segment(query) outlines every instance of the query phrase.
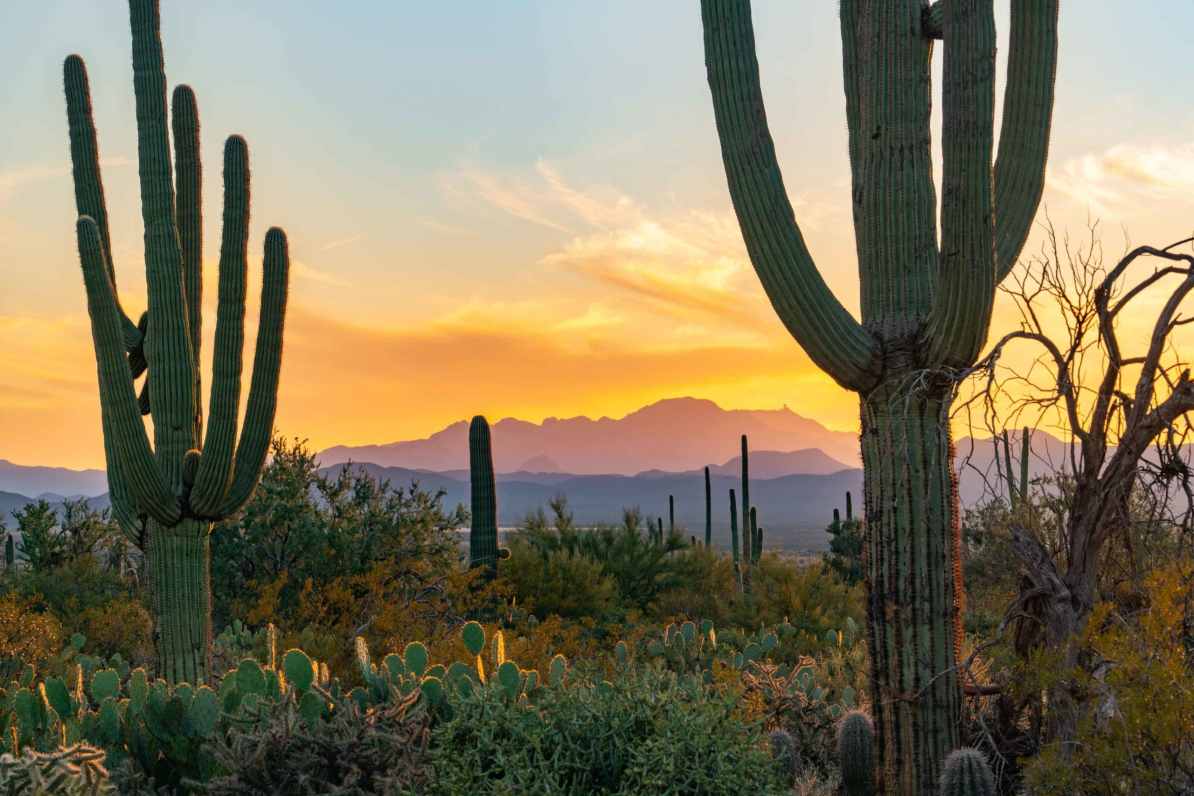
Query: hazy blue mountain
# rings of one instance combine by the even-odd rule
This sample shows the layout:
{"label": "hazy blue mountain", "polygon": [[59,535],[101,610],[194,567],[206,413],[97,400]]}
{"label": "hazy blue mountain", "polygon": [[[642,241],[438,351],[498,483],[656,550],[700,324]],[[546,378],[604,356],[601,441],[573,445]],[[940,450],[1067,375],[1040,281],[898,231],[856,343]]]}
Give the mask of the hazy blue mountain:
{"label": "hazy blue mountain", "polygon": [[0,458],[0,491],[16,493],[22,495],[38,495],[49,493],[64,496],[79,495],[96,496],[107,492],[107,480],[105,471],[96,469],[78,470],[56,467],[20,465]]}

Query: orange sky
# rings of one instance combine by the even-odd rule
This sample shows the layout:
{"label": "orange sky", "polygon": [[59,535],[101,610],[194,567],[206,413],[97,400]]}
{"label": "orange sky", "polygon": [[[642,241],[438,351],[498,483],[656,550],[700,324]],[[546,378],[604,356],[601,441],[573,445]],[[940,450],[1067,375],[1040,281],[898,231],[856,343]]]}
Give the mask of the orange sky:
{"label": "orange sky", "polygon": [[[440,74],[420,69],[431,45],[405,39],[397,49],[380,33],[356,25],[337,30],[328,5],[284,15],[215,0],[199,9],[164,2],[167,76],[194,84],[204,122],[207,305],[204,368],[210,370],[219,217],[220,135],[243,130],[252,146],[254,185],[250,278],[258,280],[261,237],[270,223],[287,226],[295,263],[278,420],[279,431],[309,438],[313,446],[372,443],[422,436],[475,413],[539,420],[548,416],[622,414],[663,397],[694,394],[733,408],[789,407],[839,430],[856,426],[856,401],[819,373],[780,326],[750,268],[726,194],[702,64],[698,13],[666,3],[646,10],[620,1],[590,12],[543,3],[519,8],[534,24],[511,24],[510,40],[488,36],[484,18],[425,8],[427,37],[459,44]],[[121,294],[133,317],[145,306],[126,21],[56,0],[20,10],[0,43],[0,69],[26,79],[0,88],[0,110],[14,122],[0,137],[0,457],[27,464],[102,466],[94,360],[72,232],[73,211],[59,73],[62,55],[83,52],[91,69]],[[1189,84],[1158,81],[1178,41],[1125,55],[1104,46],[1119,18],[1114,4],[1093,0],[1081,19],[1064,9],[1057,109],[1046,202],[1057,227],[1081,235],[1088,213],[1101,218],[1108,253],[1121,251],[1125,227],[1135,242],[1169,243],[1194,227],[1194,101]],[[774,133],[798,220],[827,279],[849,308],[857,305],[836,23],[830,10],[757,2],[761,61]],[[344,57],[310,61],[316,47],[340,47]],[[257,80],[242,80],[229,62],[244,57]],[[1010,329],[1015,317],[1001,305],[994,329]],[[255,329],[256,291],[252,290],[247,328]],[[227,39],[218,49],[203,45],[218,31]],[[1118,77],[1106,81],[1091,71],[1101,66]],[[794,31],[803,46],[785,47]]]}

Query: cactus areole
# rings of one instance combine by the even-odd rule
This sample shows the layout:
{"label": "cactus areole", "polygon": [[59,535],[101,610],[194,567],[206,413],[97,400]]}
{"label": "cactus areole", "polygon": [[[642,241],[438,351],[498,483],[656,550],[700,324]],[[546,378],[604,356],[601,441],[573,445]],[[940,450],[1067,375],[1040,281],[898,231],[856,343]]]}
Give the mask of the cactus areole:
{"label": "cactus areole", "polygon": [[492,572],[496,572],[498,557],[497,499],[489,424],[483,416],[475,416],[471,422],[469,432],[471,519],[469,550],[470,567],[487,567]]}
{"label": "cactus areole", "polygon": [[[105,454],[113,513],[126,533],[146,549],[152,595],[159,674],[174,682],[202,683],[210,677],[210,534],[212,523],[234,513],[248,500],[259,478],[273,432],[288,284],[289,259],[285,234],[275,227],[266,234],[260,318],[251,386],[244,421],[238,437],[246,284],[249,207],[248,147],[239,135],[228,138],[224,150],[224,202],[213,376],[206,434],[200,394],[202,251],[201,176],[198,115],[194,94],[186,85],[176,88],[168,115],[158,0],[130,0],[148,310],[138,324],[131,323],[118,298],[95,128],[84,61],[74,54],[64,61],[64,78],[77,212],[76,229],[97,364]],[[147,372],[141,401],[134,390],[134,378]],[[153,445],[140,415],[152,411]],[[168,122],[173,117],[173,162]]]}
{"label": "cactus areole", "polygon": [[[864,478],[865,564],[878,763],[883,793],[932,794],[948,751],[959,744],[960,688],[955,669],[958,628],[958,515],[948,420],[953,375],[974,362],[986,340],[995,288],[1011,268],[1024,244],[1041,197],[1051,122],[1057,46],[1058,0],[1012,0],[1008,67],[998,152],[994,152],[995,29],[992,0],[943,0],[930,7],[925,0],[840,0],[840,14],[854,221],[860,283],[861,323],[830,292],[804,243],[783,183],[764,108],[749,0],[701,0],[707,73],[730,195],[751,260],[776,313],[810,357],[838,383],[860,394]],[[935,39],[943,40],[943,85],[940,231],[930,143],[931,58]]]}

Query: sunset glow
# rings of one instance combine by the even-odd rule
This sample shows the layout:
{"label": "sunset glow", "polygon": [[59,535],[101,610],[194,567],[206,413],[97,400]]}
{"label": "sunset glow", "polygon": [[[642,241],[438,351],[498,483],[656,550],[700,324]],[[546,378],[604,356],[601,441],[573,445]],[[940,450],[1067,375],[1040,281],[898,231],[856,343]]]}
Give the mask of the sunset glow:
{"label": "sunset glow", "polygon": [[[704,73],[699,10],[687,3],[515,4],[304,3],[212,1],[163,7],[168,78],[193,85],[199,98],[205,163],[217,165],[224,135],[238,131],[249,139],[253,172],[250,315],[256,311],[262,237],[268,225],[283,224],[290,234],[294,268],[277,427],[318,447],[418,438],[475,413],[537,421],[550,416],[619,416],[660,398],[684,395],[713,399],[726,408],[790,408],[837,430],[857,427],[857,400],[818,371],[777,321],[750,266],[726,190]],[[145,305],[127,19],[89,2],[58,0],[7,8],[0,38],[0,70],[22,78],[0,83],[0,103],[7,111],[0,144],[0,458],[32,464],[98,468],[103,462],[94,360],[73,232],[74,215],[61,84],[62,57],[79,51],[90,67],[120,293],[134,318]],[[1120,3],[1082,0],[1083,13],[1063,14],[1053,143],[1044,205],[1057,228],[1082,237],[1088,217],[1098,217],[1109,258],[1130,241],[1169,244],[1194,228],[1194,93],[1189,81],[1158,80],[1173,67],[1194,15],[1188,3],[1150,0],[1134,12],[1163,19],[1147,49],[1119,46]],[[858,306],[835,3],[755,2],[758,45],[771,122],[797,219],[826,279],[850,309]],[[219,166],[205,170],[206,267],[213,286],[219,241]],[[209,371],[216,291],[206,298],[204,366]],[[997,306],[992,336],[1015,324],[1007,303]],[[997,4],[997,22],[1006,30],[1007,2]],[[1128,318],[1124,335],[1142,334]]]}

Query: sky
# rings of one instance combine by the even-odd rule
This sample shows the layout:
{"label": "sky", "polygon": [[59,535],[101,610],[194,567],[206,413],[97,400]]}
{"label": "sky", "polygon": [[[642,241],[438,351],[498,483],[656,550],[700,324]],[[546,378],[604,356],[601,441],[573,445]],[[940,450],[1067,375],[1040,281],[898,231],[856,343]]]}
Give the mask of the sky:
{"label": "sky", "polygon": [[[220,211],[220,155],[224,136],[239,132],[249,140],[253,173],[250,278],[259,285],[261,240],[271,224],[286,228],[294,261],[277,428],[319,447],[417,438],[472,414],[540,420],[550,416],[617,416],[664,397],[694,394],[730,408],[789,408],[839,430],[857,427],[857,401],[816,369],[778,322],[750,268],[728,197],[705,79],[698,3],[693,0],[510,3],[277,0],[162,0],[167,79],[196,89],[201,117],[205,171],[205,369],[210,370]],[[118,0],[41,0],[4,4],[0,32],[0,303],[0,457],[25,464],[103,466],[96,375],[77,255],[61,67],[65,55],[79,52],[89,66],[121,298],[134,319],[145,304],[128,15]],[[1107,250],[1118,252],[1125,242],[1169,243],[1194,230],[1194,88],[1184,56],[1194,8],[1187,0],[1138,0],[1128,21],[1118,0],[1063,2],[1053,141],[1044,205],[1057,228],[1078,236],[1097,217]],[[797,219],[824,276],[847,307],[858,308],[836,2],[829,0],[755,0],[755,25],[769,119]],[[1001,84],[1007,41],[1007,0],[996,0]],[[1015,326],[1009,307],[999,304],[992,331]],[[248,344],[252,344],[257,295],[250,290]],[[1148,26],[1148,36],[1124,36],[1126,26]]]}

